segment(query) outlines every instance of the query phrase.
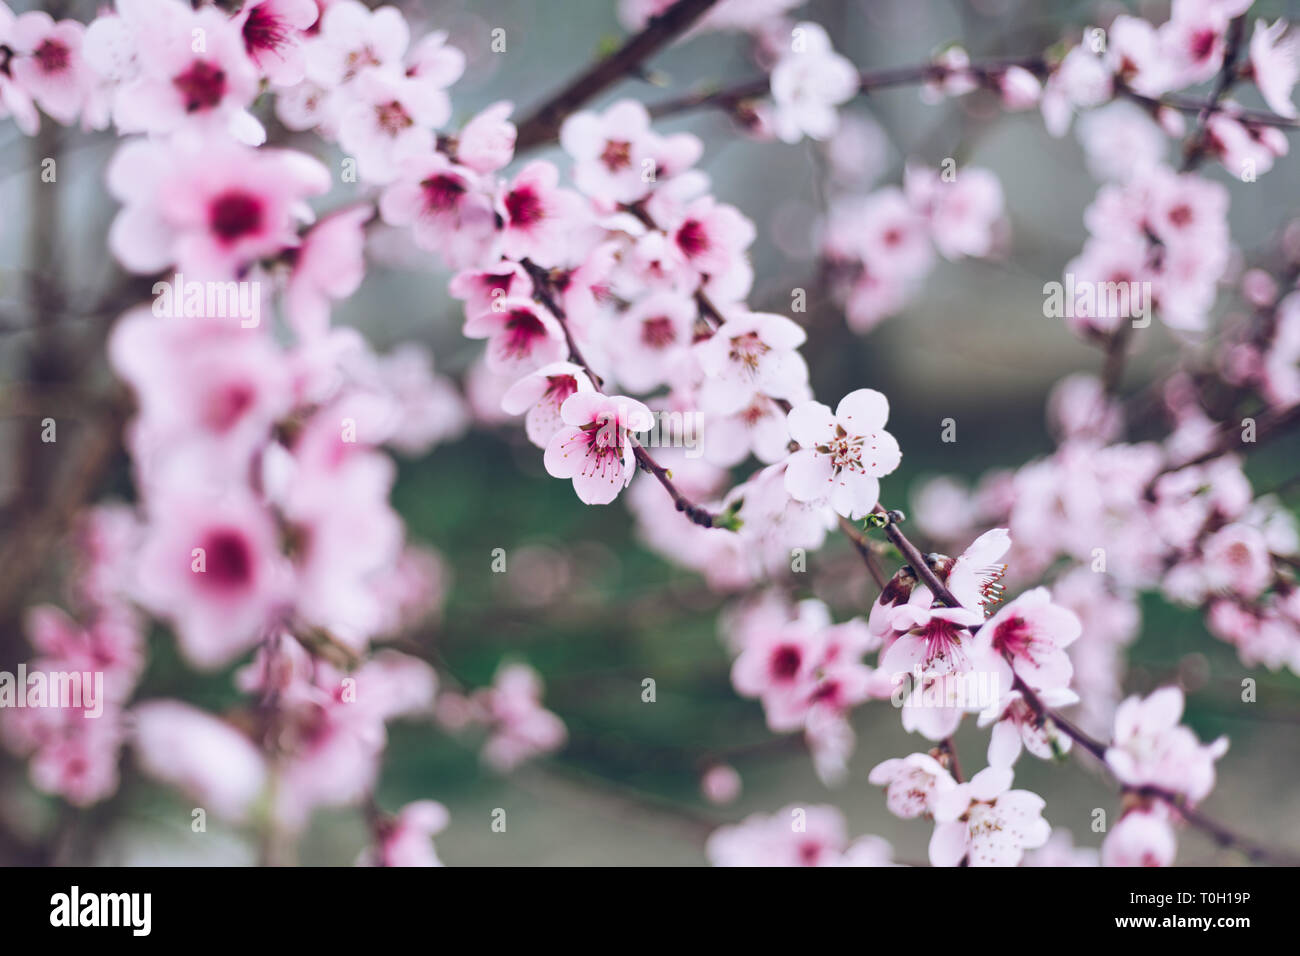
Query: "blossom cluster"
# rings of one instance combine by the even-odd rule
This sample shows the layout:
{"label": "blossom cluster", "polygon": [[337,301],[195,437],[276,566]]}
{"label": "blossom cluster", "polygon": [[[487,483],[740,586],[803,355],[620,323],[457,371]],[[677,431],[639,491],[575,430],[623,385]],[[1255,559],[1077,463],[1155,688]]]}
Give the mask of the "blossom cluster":
{"label": "blossom cluster", "polygon": [[[416,37],[401,11],[347,0],[249,0],[236,12],[172,0],[120,0],[87,24],[0,10],[0,113],[30,135],[43,119],[120,135],[106,184],[118,207],[107,246],[123,270],[154,280],[155,304],[127,309],[108,334],[108,361],[134,402],[125,437],[136,499],[84,514],[70,614],[40,606],[28,618],[38,668],[106,673],[105,720],[62,707],[4,723],[6,742],[30,760],[34,784],[84,806],[111,795],[128,740],[141,769],[229,820],[301,832],[317,807],[367,805],[378,782],[389,721],[436,717],[447,730],[484,729],[483,762],[503,772],[564,745],[565,724],[542,705],[541,677],[524,663],[503,664],[490,687],[437,692],[447,678],[416,654],[377,648],[435,611],[448,583],[440,555],[410,540],[390,498],[398,455],[422,455],[479,422],[519,419],[545,470],[590,506],[625,498],[645,545],[741,599],[721,619],[736,693],[757,700],[773,733],[803,732],[823,781],[841,783],[856,744],[850,713],[870,701],[893,700],[904,728],[934,746],[880,763],[870,774],[895,816],[931,820],[930,863],[979,866],[1083,858],[1043,817],[1044,798],[1012,785],[1020,758],[1057,759],[1084,738],[1054,715],[1066,708],[1105,739],[1103,763],[1133,797],[1099,852],[1102,863],[1172,862],[1178,811],[1208,797],[1226,740],[1203,745],[1181,721],[1184,697],[1176,687],[1120,702],[1124,647],[1135,638],[1143,591],[1195,608],[1246,664],[1300,671],[1300,591],[1290,570],[1300,547],[1293,519],[1277,500],[1256,495],[1223,435],[1216,397],[1186,373],[1163,381],[1158,401],[1171,426],[1167,439],[1128,442],[1114,383],[1080,375],[1061,382],[1048,404],[1056,451],[968,488],[942,478],[919,490],[918,525],[957,556],[908,557],[865,615],[835,623],[826,602],[792,596],[791,559],[822,547],[831,528],[893,527],[880,486],[903,460],[884,393],[857,387],[831,406],[816,399],[803,351],[809,331],[791,316],[753,308],[755,222],[715,194],[697,135],[663,132],[636,99],[570,112],[557,132],[564,159],[517,161],[513,102],[495,102],[455,129],[450,93],[467,60],[438,30]],[[1102,186],[1083,218],[1089,237],[1065,273],[1076,284],[1150,291],[1145,304],[1184,339],[1207,334],[1220,289],[1233,277],[1227,189],[1193,170],[1207,156],[1248,182],[1288,150],[1283,133],[1218,98],[1193,127],[1177,172],[1164,153],[1188,128],[1165,97],[1235,69],[1280,117],[1292,117],[1298,50],[1285,24],[1257,23],[1239,70],[1247,0],[1177,0],[1162,26],[1124,15],[1051,61],[978,67],[960,47],[945,48],[918,76],[929,103],[990,89],[1008,111],[1039,106],[1049,131],[1061,136],[1074,120]],[[836,194],[817,230],[827,284],[858,334],[901,312],[939,260],[1000,257],[1010,236],[1001,183],[990,169],[907,162],[900,184]],[[750,33],[768,92],[735,110],[756,139],[819,141],[830,158],[852,154],[864,128],[842,113],[870,80],[834,49],[823,27],[787,17],[791,3],[725,0],[695,27]],[[448,274],[467,338],[485,343],[461,394],[419,347],[381,354],[331,313],[365,281],[370,236],[400,236]],[[1214,346],[1220,380],[1277,416],[1300,403],[1300,301],[1279,276],[1251,269],[1238,288],[1258,320]],[[835,808],[794,806],[715,831],[706,852],[719,865],[893,865],[892,848],[875,836],[851,841]],[[204,671],[231,668],[245,704],[220,715],[171,699],[135,701],[147,627],[166,623],[187,663]],[[446,808],[424,799],[389,817],[374,809],[366,865],[438,864],[430,839],[448,824]],[[1122,355],[1131,329],[1096,296],[1064,313],[1080,336]],[[964,720],[988,729],[987,766],[964,780],[950,742]],[[672,4],[630,0],[619,14],[638,29]],[[310,140],[339,167],[294,145]]]}

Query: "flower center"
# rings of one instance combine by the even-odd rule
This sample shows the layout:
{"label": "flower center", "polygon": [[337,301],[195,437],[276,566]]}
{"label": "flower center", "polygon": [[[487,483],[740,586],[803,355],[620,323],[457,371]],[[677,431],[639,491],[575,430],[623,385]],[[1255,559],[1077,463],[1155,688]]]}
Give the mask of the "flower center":
{"label": "flower center", "polygon": [[70,57],[68,47],[54,39],[45,39],[33,53],[43,73],[60,73],[68,67]]}
{"label": "flower center", "polygon": [[350,51],[346,56],[345,60],[344,81],[351,80],[364,68],[368,66],[376,66],[381,63],[373,50],[368,46],[364,46],[359,49]]}
{"label": "flower center", "polygon": [[203,421],[210,429],[219,433],[224,433],[234,426],[242,416],[253,404],[255,397],[255,390],[248,382],[228,383],[209,397],[204,410]]}
{"label": "flower center", "polygon": [[1022,617],[1016,616],[999,624],[993,635],[993,644],[996,649],[1012,655],[1027,656],[1033,640],[1033,632],[1029,625]]}
{"label": "flower center", "polygon": [[631,165],[631,144],[626,141],[609,140],[606,144],[601,156],[601,160],[610,172],[616,172]]}
{"label": "flower center", "polygon": [[778,680],[789,681],[798,673],[802,658],[800,650],[792,645],[781,645],[775,649],[771,657],[770,668],[772,676]]}
{"label": "flower center", "polygon": [[243,535],[237,529],[221,528],[210,531],[204,540],[205,565],[205,580],[221,590],[231,591],[246,587],[251,581],[253,569],[253,556]]}
{"label": "flower center", "polygon": [[662,349],[672,344],[677,338],[676,330],[671,320],[666,315],[645,319],[642,323],[641,338],[644,344],[652,348]]}
{"label": "flower center", "polygon": [[544,208],[540,198],[532,188],[525,187],[511,191],[506,197],[504,204],[512,226],[525,227],[533,225],[540,221],[544,215]]}
{"label": "flower center", "polygon": [[395,137],[405,129],[413,126],[413,121],[400,103],[395,100],[375,106],[376,119],[379,129],[391,137]]}
{"label": "flower center", "polygon": [[187,112],[191,113],[216,107],[221,101],[225,93],[226,85],[226,76],[224,70],[205,61],[197,60],[192,63],[188,70],[174,77],[173,84],[181,94]]}
{"label": "flower center", "polygon": [[269,4],[263,3],[253,9],[245,23],[242,31],[246,49],[251,54],[258,50],[275,51],[289,42],[289,31],[286,25],[277,17],[267,9]]}
{"label": "flower center", "polygon": [[502,348],[507,355],[519,358],[527,357],[531,353],[535,339],[547,336],[545,328],[535,314],[528,310],[517,309],[511,311],[505,323],[506,336]]}
{"label": "flower center", "polygon": [[445,174],[438,174],[421,182],[426,209],[431,212],[444,213],[454,210],[462,197],[467,191],[465,185],[456,178]]}
{"label": "flower center", "polygon": [[262,206],[258,198],[243,192],[229,192],[218,197],[212,204],[210,214],[210,228],[224,241],[229,243],[247,234],[258,230],[262,222]]}
{"label": "flower center", "polygon": [[865,471],[862,459],[864,438],[859,436],[850,436],[839,428],[839,434],[827,447],[833,466],[838,470]]}
{"label": "flower center", "polygon": [[676,235],[676,241],[680,249],[689,257],[695,257],[706,251],[709,246],[708,235],[702,223],[694,218],[683,223]]}
{"label": "flower center", "polygon": [[1199,62],[1209,57],[1215,48],[1218,33],[1212,29],[1203,29],[1194,33],[1191,39],[1190,49],[1193,59]]}
{"label": "flower center", "polygon": [[1193,217],[1191,209],[1186,203],[1175,206],[1170,212],[1169,217],[1170,221],[1176,226],[1180,228],[1184,228],[1192,222]]}
{"label": "flower center", "polygon": [[947,619],[932,617],[922,630],[921,634],[926,643],[926,661],[929,666],[938,661],[947,661],[955,667],[959,656],[964,658],[961,649],[962,628]]}
{"label": "flower center", "polygon": [[577,391],[577,382],[573,375],[557,375],[547,377],[547,389],[543,397],[558,406],[566,399]]}
{"label": "flower center", "polygon": [[756,373],[761,359],[766,353],[770,351],[770,347],[753,331],[739,336],[732,337],[729,357],[732,362],[741,366],[743,370],[751,374]]}

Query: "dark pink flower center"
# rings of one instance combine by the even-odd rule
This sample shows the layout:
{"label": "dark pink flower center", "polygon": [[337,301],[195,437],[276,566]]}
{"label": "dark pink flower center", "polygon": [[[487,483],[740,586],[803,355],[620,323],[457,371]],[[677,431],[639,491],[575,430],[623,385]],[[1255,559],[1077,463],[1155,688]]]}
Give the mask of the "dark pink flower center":
{"label": "dark pink flower center", "polygon": [[245,537],[237,528],[218,528],[210,531],[204,540],[203,547],[205,554],[205,579],[219,589],[230,591],[245,587],[251,582],[253,571],[253,555]]}
{"label": "dark pink flower center", "polygon": [[191,113],[216,107],[225,95],[226,87],[226,76],[224,70],[206,61],[196,60],[191,65],[189,69],[173,78],[173,84],[181,94],[186,111]]}
{"label": "dark pink flower center", "polygon": [[641,336],[643,343],[650,347],[662,349],[672,344],[677,338],[675,326],[666,315],[645,319],[642,324],[642,332]]}
{"label": "dark pink flower center", "polygon": [[426,208],[429,212],[444,213],[454,210],[467,190],[465,185],[458,178],[445,174],[437,174],[421,182],[422,191]]}
{"label": "dark pink flower center", "polygon": [[1017,616],[1000,623],[994,631],[993,642],[995,649],[1013,655],[1026,656],[1033,640],[1033,630],[1024,618]]}
{"label": "dark pink flower center", "polygon": [[364,46],[360,49],[351,51],[346,55],[345,64],[344,79],[349,80],[355,77],[364,67],[380,65],[380,61],[372,49],[368,46]]}
{"label": "dark pink flower center", "polygon": [[255,232],[261,227],[263,214],[261,200],[257,197],[241,191],[231,191],[218,196],[211,205],[209,220],[211,229],[219,238],[228,243],[232,242],[249,233]]}
{"label": "dark pink flower center", "polygon": [[701,222],[694,219],[689,219],[677,230],[676,241],[679,247],[688,257],[698,256],[707,250],[709,246],[707,231]]}
{"label": "dark pink flower center", "polygon": [[571,375],[557,375],[547,377],[547,389],[544,397],[558,406],[566,399],[577,391],[577,382],[575,377]]}
{"label": "dark pink flower center", "polygon": [[1210,56],[1215,47],[1218,35],[1214,29],[1202,29],[1192,35],[1190,48],[1192,56],[1195,61],[1201,61]]}
{"label": "dark pink flower center", "polygon": [[601,156],[601,160],[610,172],[616,172],[631,165],[631,144],[626,141],[609,140],[606,144]]}
{"label": "dark pink flower center", "polygon": [[395,100],[375,106],[377,124],[382,131],[390,136],[396,136],[405,129],[413,126],[413,121],[402,105]]}
{"label": "dark pink flower center", "polygon": [[283,21],[268,10],[268,4],[263,3],[253,9],[245,23],[242,31],[246,49],[251,54],[260,51],[275,51],[288,43],[290,35],[289,28]]}
{"label": "dark pink flower center", "polygon": [[584,434],[587,445],[583,474],[589,476],[597,475],[615,480],[621,477],[623,472],[623,447],[629,436],[625,429],[611,417],[595,421],[584,427]]}
{"label": "dark pink flower center", "polygon": [[255,402],[256,390],[252,385],[246,382],[235,382],[227,384],[208,397],[203,414],[204,424],[213,431],[223,433],[233,427]]}
{"label": "dark pink flower center", "polygon": [[950,621],[945,619],[932,617],[921,632],[926,644],[926,661],[949,658],[953,653],[960,651],[961,639],[964,629]]}
{"label": "dark pink flower center", "polygon": [[511,224],[518,227],[527,227],[535,224],[544,218],[544,207],[540,198],[534,190],[528,187],[524,187],[510,191],[505,198],[504,204]]}
{"label": "dark pink flower center", "polygon": [[507,354],[521,358],[527,356],[531,353],[534,341],[547,335],[545,327],[535,314],[525,309],[517,309],[510,312],[505,323],[506,336],[501,349]]}
{"label": "dark pink flower center", "polygon": [[46,73],[56,73],[64,71],[68,67],[70,58],[69,50],[63,43],[51,38],[46,38],[36,49],[33,54],[42,71]]}
{"label": "dark pink flower center", "polygon": [[770,661],[770,671],[773,678],[782,681],[789,681],[798,673],[802,660],[801,650],[795,645],[780,645],[773,651]]}

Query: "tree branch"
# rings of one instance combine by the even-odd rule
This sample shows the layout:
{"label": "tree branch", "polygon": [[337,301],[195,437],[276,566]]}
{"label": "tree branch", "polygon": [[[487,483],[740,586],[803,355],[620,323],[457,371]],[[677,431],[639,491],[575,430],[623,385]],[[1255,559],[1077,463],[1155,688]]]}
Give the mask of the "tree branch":
{"label": "tree branch", "polygon": [[516,151],[519,152],[556,139],[563,121],[593,97],[636,69],[643,62],[695,23],[717,0],[679,0],[659,16],[652,18],[642,31],[628,39],[620,49],[594,64],[534,110],[517,128]]}
{"label": "tree branch", "polygon": [[[1160,800],[1170,806],[1190,825],[1208,834],[1222,846],[1237,848],[1253,860],[1268,861],[1289,865],[1300,863],[1300,857],[1288,850],[1262,845],[1240,835],[1191,806],[1183,794],[1152,786],[1133,787],[1118,781],[1124,791]],[[1091,737],[1068,720],[1046,706],[1032,688],[1013,672],[1013,687],[1021,692],[1026,702],[1044,722],[1049,720],[1076,743],[1099,760],[1109,775],[1115,776],[1104,760],[1108,745]],[[887,512],[878,505],[874,513],[886,515],[885,532],[909,561],[920,578],[945,605],[952,607],[961,606],[946,586],[942,584],[916,547],[907,538]]]}
{"label": "tree branch", "polygon": [[[653,457],[632,437],[634,455],[640,466],[654,476],[670,495],[679,511],[686,515],[692,522],[703,527],[728,527],[729,523],[723,517],[695,503],[675,486],[668,470],[656,462]],[[583,369],[591,379],[595,388],[603,393],[603,381],[591,368],[584,358],[569,329],[565,313],[551,291],[550,274],[527,258],[520,262],[533,280],[537,300],[554,315],[562,328],[572,361]]]}

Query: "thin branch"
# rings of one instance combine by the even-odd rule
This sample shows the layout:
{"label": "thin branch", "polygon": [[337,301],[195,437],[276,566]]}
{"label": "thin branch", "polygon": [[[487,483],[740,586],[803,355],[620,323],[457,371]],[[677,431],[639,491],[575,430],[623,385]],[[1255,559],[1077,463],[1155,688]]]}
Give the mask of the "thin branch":
{"label": "thin branch", "polygon": [[516,148],[519,152],[556,139],[563,121],[592,98],[624,77],[632,73],[646,60],[694,24],[717,0],[679,0],[660,15],[651,19],[641,32],[629,38],[621,48],[593,65],[540,105],[517,126]]}
{"label": "thin branch", "polygon": [[1237,63],[1241,50],[1246,17],[1242,15],[1232,19],[1229,27],[1222,65],[1211,94],[1199,113],[1195,130],[1188,139],[1181,171],[1185,173],[1196,168],[1207,153],[1209,146],[1209,135],[1207,125],[1210,116],[1219,109],[1221,101],[1235,80]]}
{"label": "thin branch", "polygon": [[[1242,836],[1190,806],[1184,794],[1153,786],[1131,787],[1120,782],[1124,791],[1160,800],[1179,813],[1189,825],[1208,834],[1223,846],[1237,848],[1254,860],[1275,862],[1290,865],[1300,863],[1300,857],[1288,850],[1262,845]],[[1026,702],[1044,723],[1049,720],[1076,743],[1099,760],[1109,773],[1114,776],[1105,759],[1107,745],[1089,735],[1045,705],[1032,688],[1013,672],[1013,687],[1021,692]],[[891,513],[877,505],[875,513],[886,516],[885,532],[907,558],[918,575],[942,603],[950,607],[961,606],[946,586],[942,584],[919,551],[899,528]]]}
{"label": "thin branch", "polygon": [[946,757],[949,771],[958,784],[964,782],[964,778],[953,738],[949,736],[939,742],[939,748]]}
{"label": "thin branch", "polygon": [[887,584],[887,580],[879,567],[871,550],[871,542],[853,522],[843,516],[839,516],[838,521],[840,528],[849,539],[857,551],[876,585],[879,591],[883,591]]}
{"label": "thin branch", "polygon": [[[663,101],[650,107],[652,118],[661,118],[700,108],[719,108],[732,111],[740,104],[767,95],[770,88],[770,78],[765,74],[724,89],[698,92]],[[889,88],[941,80],[953,73],[950,68],[931,62],[859,72],[858,93],[867,94]],[[1041,75],[1048,70],[1043,56],[1031,55],[987,60],[971,64],[967,71],[982,84],[989,85],[1012,67],[1020,67]]]}
{"label": "thin branch", "polygon": [[[632,436],[634,454],[640,466],[654,476],[670,495],[677,509],[694,523],[703,527],[727,527],[728,523],[723,517],[697,504],[676,487],[668,470],[657,463],[649,453]],[[551,279],[547,272],[528,258],[520,262],[533,280],[537,300],[554,315],[562,328],[572,361],[583,369],[591,379],[595,388],[603,393],[603,381],[591,368],[583,356],[568,326],[566,314],[551,291]]]}
{"label": "thin branch", "polygon": [[1300,422],[1300,405],[1260,416],[1256,424],[1254,441],[1244,441],[1241,424],[1225,423],[1208,449],[1200,454],[1188,460],[1166,466],[1153,477],[1146,488],[1149,496],[1159,478],[1172,472],[1208,462],[1227,454],[1247,451],[1251,445],[1257,447],[1287,433]]}

